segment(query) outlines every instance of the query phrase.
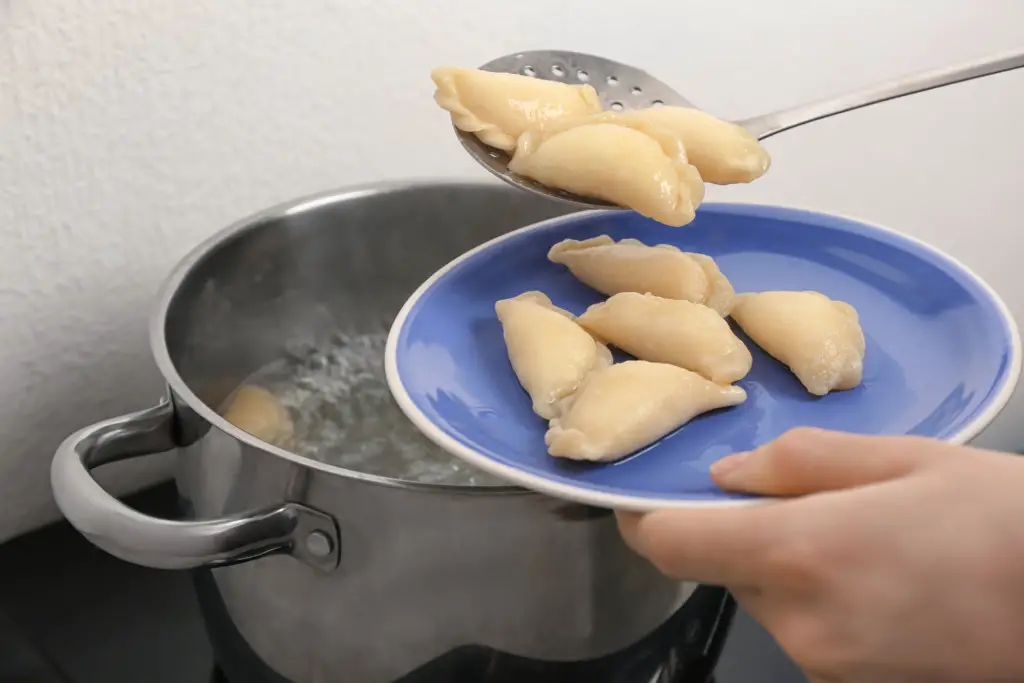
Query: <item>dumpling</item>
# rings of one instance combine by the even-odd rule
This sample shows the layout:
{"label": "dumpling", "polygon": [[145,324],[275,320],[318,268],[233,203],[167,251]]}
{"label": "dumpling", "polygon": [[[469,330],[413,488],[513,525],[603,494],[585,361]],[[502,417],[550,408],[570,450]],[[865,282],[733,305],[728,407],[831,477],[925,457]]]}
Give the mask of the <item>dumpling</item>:
{"label": "dumpling", "polygon": [[672,245],[648,246],[635,239],[624,239],[618,242],[606,235],[579,241],[570,239],[555,244],[548,252],[549,261],[567,266],[576,278],[596,290],[609,296],[622,292],[650,293],[664,298],[685,300],[707,305],[723,315],[728,313],[734,297],[733,289],[712,259],[704,255],[687,253]]}
{"label": "dumpling", "polygon": [[577,319],[578,323],[600,339],[642,360],[670,364],[693,371],[718,384],[730,384],[743,378],[751,369],[752,355],[721,315],[704,305],[682,300],[667,299],[648,294],[625,292],[614,295],[605,302],[593,305]]}
{"label": "dumpling", "polygon": [[700,414],[716,409],[741,404],[747,397],[742,387],[717,385],[695,373],[672,365],[642,361],[625,361],[596,372],[589,376],[579,391],[566,401],[563,416],[552,421],[544,439],[550,455],[577,460],[594,461],[614,461],[643,448],[673,431]]}
{"label": "dumpling", "polygon": [[821,293],[810,291],[771,291],[759,293],[737,295],[731,315],[747,335],[766,352],[787,366],[812,395],[823,396],[834,390],[843,390],[855,388],[862,381],[865,340],[856,310],[846,302],[834,301]]}
{"label": "dumpling", "polygon": [[[708,291],[703,303],[723,316],[727,316],[731,310],[735,297],[735,290],[712,257],[703,254],[691,252],[682,252],[701,265],[708,280]],[[663,245],[674,248],[670,245]]]}
{"label": "dumpling", "polygon": [[608,201],[630,209],[669,226],[680,227],[694,220],[696,209],[704,198],[704,184],[696,168],[688,163],[685,151],[679,139],[652,126],[623,120],[614,111],[599,115],[565,121],[527,130],[520,138],[508,168],[512,172],[535,180],[547,186]]}
{"label": "dumpling", "polygon": [[431,76],[437,88],[434,97],[437,104],[450,113],[455,126],[463,131],[474,134],[487,145],[510,152],[515,148],[517,139],[528,127],[541,125],[567,117],[579,117],[601,112],[601,104],[595,89],[589,85],[572,85],[519,75],[453,67],[440,67],[432,71]]}
{"label": "dumpling", "polygon": [[261,387],[253,385],[243,385],[234,394],[223,415],[224,419],[238,428],[271,445],[284,446],[293,435],[293,422],[287,410],[272,393]]}
{"label": "dumpling", "polygon": [[545,419],[557,417],[560,401],[574,392],[591,370],[609,365],[612,360],[610,351],[576,323],[572,314],[553,305],[547,296],[537,291],[530,291],[513,298],[497,301],[495,310],[502,325],[510,362],[520,383],[531,398],[534,412]]}
{"label": "dumpling", "polygon": [[720,184],[747,183],[753,181],[766,173],[770,166],[770,156],[757,139],[741,126],[718,119],[698,109],[680,107],[662,106],[623,113],[624,117],[658,125],[671,131],[681,139],[691,163],[697,168],[705,182]]}

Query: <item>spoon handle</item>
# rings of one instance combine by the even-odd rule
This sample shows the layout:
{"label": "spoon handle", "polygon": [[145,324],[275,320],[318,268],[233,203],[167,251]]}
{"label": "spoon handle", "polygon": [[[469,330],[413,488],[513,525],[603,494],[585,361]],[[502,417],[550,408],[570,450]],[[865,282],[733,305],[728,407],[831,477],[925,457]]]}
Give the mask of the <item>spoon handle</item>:
{"label": "spoon handle", "polygon": [[950,68],[921,73],[844,95],[754,117],[736,122],[759,139],[763,139],[798,126],[849,111],[912,94],[998,73],[1024,67],[1024,49],[1010,53],[992,57]]}

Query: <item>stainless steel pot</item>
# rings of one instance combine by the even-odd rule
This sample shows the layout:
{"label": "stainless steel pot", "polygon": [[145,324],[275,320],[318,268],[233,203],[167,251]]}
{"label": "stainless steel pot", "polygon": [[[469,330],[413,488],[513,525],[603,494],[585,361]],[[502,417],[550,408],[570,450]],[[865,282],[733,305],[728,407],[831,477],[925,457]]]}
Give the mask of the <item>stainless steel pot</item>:
{"label": "stainless steel pot", "polygon": [[[214,642],[233,642],[275,676],[297,683],[380,683],[399,680],[468,647],[517,661],[553,666],[596,661],[646,647],[696,588],[667,580],[623,546],[609,512],[561,502],[512,487],[473,488],[419,484],[369,476],[300,457],[264,443],[226,422],[214,411],[252,371],[281,356],[287,343],[316,341],[340,330],[354,332],[385,329],[408,294],[437,268],[460,253],[502,232],[566,212],[563,205],[500,186],[437,182],[372,186],[320,196],[277,207],[231,226],[194,250],[174,271],[163,288],[151,326],[152,352],[168,386],[168,396],[154,407],[81,429],[62,444],[52,464],[52,486],[58,505],[70,522],[97,546],[125,560],[158,569],[197,569],[206,615],[221,633]],[[155,519],[130,509],[105,493],[89,473],[102,464],[174,449],[179,451],[177,483],[187,522]],[[635,673],[654,676],[665,662],[653,661]]]}

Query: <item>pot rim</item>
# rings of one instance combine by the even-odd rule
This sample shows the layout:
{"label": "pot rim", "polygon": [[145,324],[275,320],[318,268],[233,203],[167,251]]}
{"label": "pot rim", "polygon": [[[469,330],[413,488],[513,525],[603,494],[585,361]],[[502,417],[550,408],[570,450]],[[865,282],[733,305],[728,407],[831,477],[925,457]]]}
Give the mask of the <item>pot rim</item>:
{"label": "pot rim", "polygon": [[217,231],[199,243],[177,262],[158,290],[156,306],[150,317],[149,332],[151,353],[162,376],[174,395],[184,399],[193,411],[214,427],[247,445],[304,467],[372,484],[426,492],[472,495],[539,495],[524,488],[510,484],[497,486],[475,486],[414,482],[364,473],[304,457],[260,440],[229,422],[199,398],[181,377],[170,355],[166,342],[167,314],[171,303],[181,286],[203,260],[231,238],[253,229],[268,219],[296,214],[341,201],[394,192],[402,189],[435,187],[500,188],[502,184],[495,182],[478,182],[456,179],[415,179],[370,182],[312,194],[277,204],[242,218]]}
{"label": "pot rim", "polygon": [[[150,318],[150,340],[151,352],[162,375],[174,394],[184,399],[195,412],[213,426],[252,447],[308,468],[373,484],[408,490],[463,495],[530,495],[549,497],[516,485],[488,486],[472,486],[413,482],[367,474],[303,457],[259,440],[228,422],[195,395],[180,376],[170,356],[165,342],[166,318],[170,303],[182,284],[200,262],[218,246],[234,236],[252,229],[266,219],[298,213],[342,200],[385,194],[402,189],[435,187],[494,188],[506,187],[501,183],[469,181],[457,178],[411,179],[370,182],[317,193],[275,205],[234,222],[199,243],[179,261],[158,290],[157,305]],[[1021,337],[1015,318],[1004,301],[987,282],[960,260],[922,240],[900,233],[905,238],[948,261],[967,274],[986,291],[1002,313],[1013,338],[1014,357],[1009,380],[983,415],[960,433],[954,443],[966,443],[978,435],[1005,407],[1013,393],[1022,368]],[[771,203],[767,205],[826,214],[862,222],[889,233],[896,232],[876,223],[832,212],[795,205]],[[734,200],[714,203],[721,205],[766,205],[757,201]]]}

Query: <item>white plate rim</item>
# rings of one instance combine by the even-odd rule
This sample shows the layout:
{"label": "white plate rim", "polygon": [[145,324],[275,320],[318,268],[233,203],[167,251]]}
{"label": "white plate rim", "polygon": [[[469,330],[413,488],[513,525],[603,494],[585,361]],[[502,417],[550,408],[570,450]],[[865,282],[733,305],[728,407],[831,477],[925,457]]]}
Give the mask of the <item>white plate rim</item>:
{"label": "white plate rim", "polygon": [[[397,369],[397,341],[409,315],[422,296],[438,281],[454,268],[475,255],[517,235],[540,230],[552,225],[593,215],[609,215],[619,212],[614,210],[592,210],[567,214],[528,225],[495,237],[458,256],[440,268],[412,293],[394,319],[387,338],[384,361],[386,381],[393,396],[400,408],[422,434],[440,448],[477,468],[513,484],[560,499],[603,508],[635,512],[645,512],[661,509],[728,508],[770,503],[774,498],[719,500],[684,500],[624,495],[583,488],[551,480],[496,461],[455,440],[435,425],[415,404],[402,382]],[[1020,331],[1009,307],[988,283],[959,259],[920,239],[872,222],[850,216],[791,205],[734,201],[704,203],[700,208],[721,208],[740,207],[790,210],[851,221],[907,241],[962,272],[978,286],[994,303],[1010,334],[1012,358],[1003,385],[982,412],[945,442],[959,445],[968,443],[989,426],[1007,405],[1019,381],[1022,362]]]}

